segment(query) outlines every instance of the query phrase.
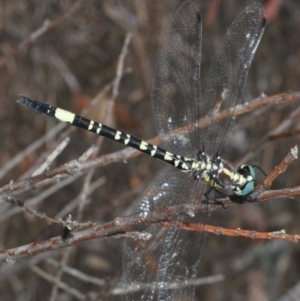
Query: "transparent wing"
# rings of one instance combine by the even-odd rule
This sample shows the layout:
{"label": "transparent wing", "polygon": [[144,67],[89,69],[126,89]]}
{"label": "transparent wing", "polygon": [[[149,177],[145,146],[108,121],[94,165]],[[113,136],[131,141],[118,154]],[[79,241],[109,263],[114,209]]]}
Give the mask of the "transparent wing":
{"label": "transparent wing", "polygon": [[[199,224],[207,222],[208,217],[206,205],[201,205],[200,200],[207,188],[206,184],[196,181],[187,174],[178,172],[171,172],[160,175],[154,179],[137,203],[134,210],[133,214],[145,218],[152,213],[158,214],[163,217],[163,221],[171,221],[171,226],[164,226],[159,223],[150,223],[144,222],[138,231],[143,231],[151,234],[150,240],[140,240],[126,239],[124,243],[123,252],[123,276],[122,285],[124,294],[122,300],[193,300],[194,292],[194,286],[193,281],[196,276],[206,236],[205,232],[193,232],[180,229],[179,223],[184,222],[191,222]],[[189,209],[189,204],[193,204],[194,209],[201,206],[204,211],[202,214],[197,214],[193,217]],[[166,213],[173,209],[179,212],[171,217]]]}
{"label": "transparent wing", "polygon": [[[210,156],[222,151],[234,122],[233,116],[236,105],[242,103],[245,84],[250,66],[258,45],[264,32],[265,20],[264,8],[259,4],[254,4],[248,7],[237,17],[228,30],[222,43],[215,54],[207,80],[204,96],[201,99],[200,74],[202,31],[201,17],[193,1],[185,1],[178,10],[168,30],[162,45],[156,65],[153,81],[151,98],[153,114],[156,127],[159,134],[166,134],[170,136],[169,143],[165,147],[178,154],[189,157],[194,156],[200,150],[205,150]],[[204,116],[210,116],[211,122],[207,128],[194,130],[193,125],[199,123]],[[219,121],[213,120],[216,113],[224,110],[228,116]],[[182,127],[181,131],[175,130]]]}
{"label": "transparent wing", "polygon": [[[168,145],[164,145],[169,150],[181,155],[191,157],[197,149],[194,147],[198,138],[196,133],[189,130],[191,126],[199,114],[200,90],[200,76],[201,46],[202,30],[201,17],[195,5],[192,1],[185,1],[177,11],[163,41],[156,64],[152,85],[151,101],[154,120],[158,134],[166,134],[170,136]],[[186,128],[185,132],[173,131],[178,128]]]}
{"label": "transparent wing", "polygon": [[[229,29],[222,44],[218,49],[208,76],[204,97],[201,102],[200,81],[201,28],[201,17],[192,1],[186,0],[177,12],[166,35],[158,59],[154,75],[151,99],[155,122],[158,132],[169,136],[169,149],[178,154],[185,156],[193,156],[203,148],[211,154],[222,150],[233,122],[234,107],[242,101],[243,92],[249,68],[263,32],[265,20],[263,7],[258,4],[251,5],[237,17]],[[139,229],[134,230],[144,231],[151,234],[151,238],[145,241],[128,239],[124,242],[123,257],[123,300],[193,300],[194,292],[193,280],[196,276],[197,270],[205,240],[205,233],[182,230],[180,226],[182,222],[205,223],[208,218],[207,208],[203,208],[202,214],[193,215],[188,209],[190,204],[201,206],[201,200],[208,184],[197,181],[188,173],[174,172],[160,175],[151,183],[135,206],[133,214],[144,219]],[[208,129],[194,130],[194,123],[200,123],[200,118],[207,116],[211,119]],[[146,218],[154,212],[159,213],[163,221],[170,221],[170,226],[152,222]],[[219,110],[224,110],[227,117],[218,121],[213,118]],[[174,208],[176,214],[170,215],[170,208]]]}
{"label": "transparent wing", "polygon": [[[233,116],[236,105],[243,103],[243,93],[249,69],[261,38],[264,31],[266,20],[263,5],[256,3],[249,6],[237,17],[228,30],[223,41],[217,50],[210,69],[207,80],[204,97],[204,102],[208,104],[207,109],[207,113],[211,118],[211,123],[207,129],[203,138],[207,147],[206,151],[211,155],[222,152],[223,148],[227,141],[234,122]],[[219,111],[226,111],[227,117],[219,121],[213,120],[214,115]]]}

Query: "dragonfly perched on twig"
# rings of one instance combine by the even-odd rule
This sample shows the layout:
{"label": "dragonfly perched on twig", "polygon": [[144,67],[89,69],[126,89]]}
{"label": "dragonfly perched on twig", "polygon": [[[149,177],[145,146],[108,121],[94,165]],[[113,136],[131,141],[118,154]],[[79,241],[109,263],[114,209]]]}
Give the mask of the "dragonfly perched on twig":
{"label": "dragonfly perched on twig", "polygon": [[[150,238],[146,240],[125,239],[123,251],[123,263],[124,273],[122,282],[124,300],[193,300],[195,288],[194,283],[205,242],[205,231],[188,231],[181,226],[188,223],[203,225],[209,220],[207,199],[214,200],[215,191],[220,188],[229,188],[240,198],[246,197],[253,191],[255,184],[255,175],[254,166],[242,165],[235,171],[222,160],[221,156],[234,123],[234,112],[236,107],[243,102],[243,92],[249,69],[263,33],[266,21],[264,10],[261,4],[253,4],[245,9],[235,20],[228,30],[223,41],[217,50],[208,75],[204,91],[202,94],[200,83],[201,47],[202,39],[202,18],[192,0],[186,0],[177,11],[164,39],[157,61],[152,86],[151,100],[154,120],[158,133],[169,137],[162,148],[111,128],[105,125],[22,95],[18,102],[27,106],[42,114],[52,117],[132,147],[155,158],[159,159],[177,168],[177,170],[164,173],[154,179],[134,206],[133,217],[140,216],[141,222],[138,230],[146,232]],[[150,222],[148,217],[154,212],[159,212],[161,217],[160,223]],[[223,118],[215,118],[221,112],[225,112]]]}
{"label": "dragonfly perched on twig", "polygon": [[[201,92],[200,81],[200,73],[202,30],[201,16],[194,2],[187,0],[179,8],[166,34],[158,56],[152,86],[151,101],[155,125],[158,133],[169,136],[169,142],[163,146],[173,153],[189,158],[202,158],[203,152],[213,159],[221,155],[234,122],[233,114],[236,106],[243,103],[243,94],[249,68],[265,28],[266,19],[263,6],[257,3],[249,6],[237,17],[228,30],[214,57],[207,79],[204,93]],[[150,240],[138,240],[126,239],[123,251],[123,300],[193,300],[195,291],[195,280],[207,233],[181,230],[178,224],[191,222],[203,225],[208,222],[209,216],[206,205],[201,202],[205,193],[209,190],[211,184],[201,180],[192,172],[171,171],[159,175],[151,183],[135,205],[134,212],[147,220],[148,213],[154,211],[163,212],[173,206],[179,206],[178,214],[170,218],[172,224],[167,227],[160,224],[142,224],[140,230],[151,234]],[[247,195],[252,189],[245,184],[239,195]],[[219,112],[227,112],[226,117],[220,120],[213,118]],[[209,124],[204,127],[200,126],[203,118],[208,118]],[[214,188],[209,193],[209,199],[214,199]],[[193,211],[189,213],[188,204],[193,204]],[[196,207],[203,213],[193,214]],[[249,172],[241,170],[242,175]],[[177,130],[186,128],[185,132]]]}

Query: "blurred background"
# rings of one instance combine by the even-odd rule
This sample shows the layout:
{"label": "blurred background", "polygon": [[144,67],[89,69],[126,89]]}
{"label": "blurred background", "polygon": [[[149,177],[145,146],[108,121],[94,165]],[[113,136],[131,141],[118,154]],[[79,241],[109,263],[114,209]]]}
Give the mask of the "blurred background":
{"label": "blurred background", "polygon": [[[98,156],[125,148],[107,139],[99,142],[97,136],[82,130],[65,128],[58,131],[56,121],[37,114],[16,103],[17,95],[22,94],[79,113],[83,110],[86,117],[102,122],[104,118],[109,125],[146,140],[156,136],[150,105],[151,80],[158,49],[168,25],[182,1],[173,0],[131,1],[75,1],[1,0],[0,8],[0,140],[1,187],[21,178],[28,178],[63,138],[69,136],[71,141],[50,167],[55,167],[78,158],[93,144],[101,143]],[[280,300],[300,284],[300,245],[280,240],[265,241],[208,234],[199,270],[199,277],[224,275],[223,281],[196,287],[196,300]],[[66,249],[18,261],[9,267],[2,265],[0,276],[0,300],[84,300],[121,300],[111,292],[120,281],[122,270],[122,239],[108,238],[88,241],[69,248],[66,264],[78,273],[64,273],[61,280],[68,288],[58,290],[53,280],[44,278],[40,270],[55,278]],[[80,197],[85,197],[87,203],[81,215],[81,221],[104,223],[129,214],[133,203],[154,176],[165,168],[164,164],[142,155],[126,161],[122,160],[96,169],[91,176],[88,194],[85,189],[86,174],[72,178],[66,185],[42,186],[19,195],[18,199],[34,209],[51,217],[65,219],[69,212],[76,216],[74,206]],[[296,0],[284,1],[270,0],[262,2],[266,9],[267,23],[265,32],[250,69],[245,94],[248,102],[264,93],[268,96],[300,89],[300,3]],[[249,164],[259,164],[268,174],[298,142],[297,130],[300,126],[296,118],[280,137],[266,140],[249,155],[249,149],[289,117],[299,107],[299,99],[291,103],[256,110],[238,118],[225,159],[235,163],[242,157],[248,154]],[[214,212],[210,223],[217,226],[262,231],[277,231],[284,229],[291,234],[300,234],[300,204],[299,199],[272,200],[262,204],[245,204]],[[11,204],[0,203],[0,249],[11,248],[53,237],[61,234],[61,227],[50,225]],[[195,0],[204,19],[202,62],[202,74],[204,79],[214,52],[232,21],[251,1]],[[300,185],[299,162],[295,161],[275,182],[272,189],[288,188]],[[111,109],[112,95],[111,86],[116,76],[117,64],[127,33],[133,34],[124,63],[124,73]],[[94,277],[100,281],[89,281],[87,276]],[[44,142],[37,144],[41,137],[46,137]],[[80,279],[79,272],[86,276]],[[76,289],[76,295],[70,288]]]}

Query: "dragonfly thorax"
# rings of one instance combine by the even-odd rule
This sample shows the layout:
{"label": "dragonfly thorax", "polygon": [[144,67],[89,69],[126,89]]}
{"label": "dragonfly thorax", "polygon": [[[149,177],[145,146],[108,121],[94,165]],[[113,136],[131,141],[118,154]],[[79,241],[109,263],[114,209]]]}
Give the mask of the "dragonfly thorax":
{"label": "dragonfly thorax", "polygon": [[197,156],[197,160],[194,161],[191,167],[192,173],[194,178],[197,179],[201,179],[209,184],[214,187],[218,187],[225,188],[225,184],[221,181],[219,176],[223,171],[224,168],[223,163],[220,157],[216,155],[212,157],[208,156],[205,152],[200,152]]}
{"label": "dragonfly thorax", "polygon": [[190,170],[192,174],[195,179],[200,179],[208,183],[211,187],[230,189],[238,196],[245,196],[251,193],[256,185],[255,176],[255,171],[253,167],[249,165],[242,165],[236,170],[238,171],[233,170],[229,167],[224,165],[220,156],[216,155],[212,157],[208,156],[205,152],[199,152],[196,159],[192,160],[192,164],[190,166]]}

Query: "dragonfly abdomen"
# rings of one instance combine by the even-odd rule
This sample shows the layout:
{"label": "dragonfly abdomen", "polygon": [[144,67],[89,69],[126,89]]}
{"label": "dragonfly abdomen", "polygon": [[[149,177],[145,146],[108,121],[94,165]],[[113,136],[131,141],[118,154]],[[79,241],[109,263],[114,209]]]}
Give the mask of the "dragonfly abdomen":
{"label": "dragonfly abdomen", "polygon": [[155,158],[163,161],[177,168],[185,171],[189,171],[193,169],[194,159],[187,158],[180,155],[176,155],[157,146],[144,141],[122,132],[114,129],[102,124],[65,110],[30,98],[20,94],[21,99],[18,102],[34,110],[38,113],[54,118],[72,125],[105,137],[131,147]]}

